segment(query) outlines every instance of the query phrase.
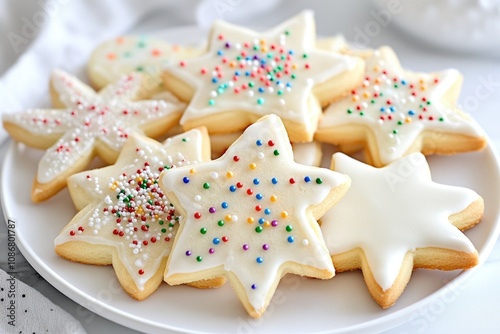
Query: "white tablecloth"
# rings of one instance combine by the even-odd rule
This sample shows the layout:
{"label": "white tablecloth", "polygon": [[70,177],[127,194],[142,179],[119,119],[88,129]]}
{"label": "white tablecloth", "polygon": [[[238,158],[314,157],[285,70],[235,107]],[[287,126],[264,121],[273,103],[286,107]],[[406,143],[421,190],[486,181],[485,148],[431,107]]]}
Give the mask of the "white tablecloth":
{"label": "white tablecloth", "polygon": [[[360,39],[360,34],[364,33],[368,38],[368,46],[375,47],[386,44],[390,45],[396,50],[404,66],[417,70],[428,71],[451,67],[459,69],[464,75],[465,79],[460,101],[466,110],[473,115],[486,131],[495,145],[500,146],[500,59],[486,56],[481,57],[456,54],[443,50],[438,50],[414,40],[400,31],[392,25],[384,26],[379,25],[377,33],[367,34],[368,25],[375,26],[377,21],[373,13],[375,9],[368,3],[356,2],[348,5],[342,1],[313,1],[288,3],[267,13],[258,15],[258,19],[246,19],[237,13],[245,8],[242,1],[221,1],[207,2],[213,5],[218,2],[229,4],[228,10],[221,14],[227,19],[236,19],[242,24],[265,26],[271,26],[289,17],[304,8],[310,8],[316,11],[317,29],[319,34],[326,36],[342,32],[348,40]],[[500,297],[500,244],[497,243],[487,261],[466,283],[456,297],[443,305],[430,305],[422,310],[414,319],[388,331],[387,333],[420,333],[499,332],[498,308]],[[136,332],[109,321],[79,306],[52,287],[31,268],[20,255],[16,258],[21,279],[39,291],[74,316],[89,333],[136,333]],[[182,7],[177,13],[167,6],[164,10],[149,15],[128,31],[132,33],[145,33],[193,23],[195,16],[188,7]],[[5,49],[0,52],[0,73],[6,70],[16,59],[16,55]],[[6,229],[2,214],[0,218],[0,241],[6,239]],[[6,256],[1,249],[0,266],[5,269]],[[7,145],[4,141],[1,146],[0,157],[4,155]],[[0,23],[0,36],[7,36],[4,26]],[[18,13],[18,17],[11,15],[11,19],[21,19],[22,15]],[[3,41],[2,48],[9,42]]]}

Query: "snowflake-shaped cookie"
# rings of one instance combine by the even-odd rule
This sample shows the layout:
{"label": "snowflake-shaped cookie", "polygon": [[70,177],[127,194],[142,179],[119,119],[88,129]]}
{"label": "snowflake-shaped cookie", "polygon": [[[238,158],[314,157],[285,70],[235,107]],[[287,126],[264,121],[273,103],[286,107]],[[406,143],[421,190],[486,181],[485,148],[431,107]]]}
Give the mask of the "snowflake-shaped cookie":
{"label": "snowflake-shaped cookie", "polygon": [[158,185],[159,176],[162,170],[190,165],[209,160],[210,152],[206,131],[195,129],[168,139],[162,144],[144,136],[132,134],[115,164],[107,167],[73,175],[68,180],[68,188],[76,206],[80,211],[55,239],[56,253],[73,261],[91,264],[106,265],[112,264],[123,287],[134,298],[141,300],[153,293],[162,281],[167,258],[170,252],[178,226],[178,214]]}
{"label": "snowflake-shaped cookie", "polygon": [[321,141],[343,145],[364,144],[368,161],[375,166],[383,166],[407,154],[415,152],[446,154],[482,149],[486,143],[484,132],[471,118],[457,107],[456,103],[462,80],[461,74],[455,70],[449,70],[433,73],[419,73],[407,71],[402,68],[394,52],[387,46],[371,52],[371,56],[366,59],[366,71],[363,83],[343,98],[333,103],[327,108],[319,124],[316,138]]}
{"label": "snowflake-shaped cookie", "polygon": [[414,153],[382,168],[377,168],[364,164],[341,153],[337,153],[333,155],[332,168],[341,173],[347,173],[353,181],[347,195],[321,218],[321,228],[328,248],[337,271],[361,269],[370,292],[375,300],[384,308],[393,305],[401,294],[410,278],[413,268],[425,268],[446,270],[467,269],[477,264],[478,255],[473,245],[461,231],[470,228],[479,222],[483,213],[483,202],[481,197],[471,189],[439,184],[432,181],[429,167],[425,158],[421,153]]}
{"label": "snowflake-shaped cookie", "polygon": [[301,14],[262,34],[241,27],[218,21],[213,24],[209,39],[209,48],[205,55],[195,58],[184,60],[175,65],[167,65],[164,77],[166,88],[179,96],[182,100],[190,102],[180,121],[184,128],[206,125],[210,133],[220,133],[235,132],[243,129],[262,116],[273,113],[282,118],[292,142],[311,141],[321,112],[320,105],[325,105],[338,96],[361,82],[364,64],[360,59],[330,52],[321,51],[315,48],[315,25],[312,12],[306,11]]}
{"label": "snowflake-shaped cookie", "polygon": [[32,199],[36,202],[49,198],[65,186],[67,177],[84,169],[96,154],[109,164],[115,161],[125,142],[132,132],[144,133],[149,136],[157,136],[176,124],[184,108],[183,103],[169,103],[159,100],[133,101],[141,96],[143,75],[136,73],[128,75],[97,93],[76,78],[60,70],[55,70],[52,75],[51,82],[54,104],[62,109],[35,109],[3,116],[4,126],[15,139],[37,148],[48,149],[40,161],[32,192]]}
{"label": "snowflake-shaped cookie", "polygon": [[179,284],[223,275],[227,276],[249,314],[254,317],[260,317],[265,310],[281,277],[286,273],[291,273],[324,279],[332,277],[334,273],[331,259],[325,246],[316,220],[344,194],[349,185],[349,177],[323,168],[300,165],[294,162],[291,146],[284,127],[278,116],[269,114],[247,128],[243,134],[226,152],[220,159],[198,165],[192,168],[179,168],[165,172],[161,179],[160,186],[182,214],[181,225],[166,269],[165,280],[170,284]]}

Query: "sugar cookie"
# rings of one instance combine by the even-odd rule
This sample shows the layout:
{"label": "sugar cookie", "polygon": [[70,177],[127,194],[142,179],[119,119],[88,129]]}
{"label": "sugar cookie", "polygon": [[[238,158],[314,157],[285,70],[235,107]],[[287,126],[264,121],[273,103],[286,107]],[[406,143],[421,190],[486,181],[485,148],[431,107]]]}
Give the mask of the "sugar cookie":
{"label": "sugar cookie", "polygon": [[342,99],[333,103],[327,108],[320,122],[315,136],[317,140],[337,144],[364,144],[368,162],[376,166],[383,166],[409,153],[420,152],[427,154],[452,154],[482,149],[487,144],[484,132],[471,117],[460,110],[456,104],[462,80],[461,74],[455,70],[447,70],[430,74],[411,72],[402,69],[394,52],[389,47],[382,47],[374,52],[366,61],[366,77],[364,83]]}
{"label": "sugar cookie", "polygon": [[316,42],[316,47],[321,50],[332,52],[336,52],[347,55],[360,57],[364,59],[368,58],[372,54],[374,50],[369,48],[359,48],[354,45],[346,40],[343,35],[339,34],[331,37],[318,38]]}
{"label": "sugar cookie", "polygon": [[267,115],[246,129],[243,134],[220,159],[197,165],[193,168],[178,168],[164,172],[160,178],[160,187],[183,216],[165,273],[166,282],[174,285],[226,275],[245,308],[252,317],[260,317],[267,307],[282,276],[289,273],[325,279],[334,276],[334,269],[316,220],[338,200],[342,197],[349,187],[350,177],[322,168],[299,165],[293,161],[293,155],[286,131],[278,115]]}
{"label": "sugar cookie", "polygon": [[343,53],[344,51],[347,47],[347,43],[343,35],[338,34],[338,35],[327,37],[318,38],[316,41],[316,48],[320,49],[321,50],[335,52]]}
{"label": "sugar cookie", "polygon": [[467,269],[478,264],[478,254],[473,245],[461,231],[472,227],[478,223],[482,217],[484,209],[482,198],[475,192],[469,189],[435,183],[431,179],[429,167],[425,158],[421,153],[414,153],[398,160],[382,168],[377,168],[364,164],[341,153],[333,154],[332,169],[341,173],[348,173],[352,180],[352,184],[345,197],[341,200],[321,218],[321,228],[337,272],[361,269],[369,291],[377,303],[386,308],[394,304],[405,288],[414,268],[421,268],[447,270]]}
{"label": "sugar cookie", "polygon": [[230,146],[241,136],[242,132],[235,132],[231,133],[219,134],[214,134],[210,135],[210,139],[212,152],[212,159],[216,159],[223,155]]}
{"label": "sugar cookie", "polygon": [[[76,207],[80,211],[55,239],[55,250],[59,255],[72,261],[98,265],[108,265],[112,264],[121,285],[134,299],[143,300],[154,292],[162,281],[167,258],[170,252],[178,226],[178,213],[159,188],[158,183],[160,172],[164,169],[174,168],[209,160],[209,146],[208,137],[204,129],[195,129],[178,136],[168,139],[163,145],[144,136],[132,134],[115,164],[107,167],[73,175],[68,180],[68,188]],[[204,287],[214,286],[224,281],[221,277],[218,281],[194,283]]]}
{"label": "sugar cookie", "polygon": [[[292,148],[294,157],[294,161],[300,164],[311,166],[319,166],[322,158],[322,148],[320,142],[312,141],[314,142],[300,143],[292,143]],[[210,139],[212,151],[212,159],[218,158],[223,155],[232,143],[242,135],[239,131],[238,133],[216,134],[210,136]]]}
{"label": "sugar cookie", "polygon": [[144,133],[149,136],[157,136],[176,124],[185,106],[183,103],[170,103],[160,100],[146,100],[136,101],[140,96],[143,75],[136,73],[128,75],[97,93],[76,78],[60,70],[55,70],[52,75],[51,87],[54,106],[62,109],[34,109],[12,114],[4,115],[3,120],[4,127],[14,139],[36,148],[47,149],[39,164],[32,190],[32,198],[34,202],[39,202],[47,199],[66,186],[66,177],[83,170],[96,154],[108,164],[114,163],[126,140],[132,132]]}
{"label": "sugar cookie", "polygon": [[359,58],[322,51],[315,48],[315,24],[312,12],[306,11],[263,34],[219,21],[215,22],[210,33],[208,50],[205,55],[195,58],[184,60],[166,67],[163,77],[166,89],[171,91],[183,101],[190,102],[180,121],[185,130],[202,125],[207,126],[209,133],[228,133],[241,131],[265,114],[275,113],[282,118],[292,142],[310,142],[317,127],[318,119],[322,112],[321,107],[326,105],[343,93],[349,91],[361,82],[365,63]]}
{"label": "sugar cookie", "polygon": [[160,91],[163,85],[160,75],[163,66],[171,62],[200,55],[205,50],[201,48],[173,45],[161,39],[150,36],[139,36],[130,35],[126,36],[121,36],[104,42],[94,49],[87,64],[87,71],[93,88],[100,89],[118,80],[121,76],[126,75],[134,71],[143,73],[145,76],[143,86],[146,90],[148,95]]}
{"label": "sugar cookie", "polygon": [[291,143],[295,162],[303,165],[314,166],[320,166],[322,158],[322,148],[321,143],[314,141],[313,142],[303,143]]}

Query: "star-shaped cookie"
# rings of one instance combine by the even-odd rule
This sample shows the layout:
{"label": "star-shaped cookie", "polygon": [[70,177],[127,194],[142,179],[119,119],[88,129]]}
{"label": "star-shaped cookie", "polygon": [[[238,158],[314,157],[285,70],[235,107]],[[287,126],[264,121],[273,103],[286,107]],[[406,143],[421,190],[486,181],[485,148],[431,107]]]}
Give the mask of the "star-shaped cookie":
{"label": "star-shaped cookie", "polygon": [[292,142],[311,141],[323,106],[361,82],[364,68],[364,62],[358,58],[315,49],[315,24],[312,12],[306,11],[263,34],[245,28],[218,21],[214,23],[209,38],[209,45],[206,55],[181,61],[177,64],[166,66],[164,77],[165,87],[180,97],[182,101],[190,102],[179,123],[186,129],[202,125],[206,125],[210,133],[224,133],[240,131],[264,115],[274,113],[282,118]]}
{"label": "star-shaped cookie", "polygon": [[166,171],[161,176],[160,186],[182,215],[180,226],[165,273],[166,282],[173,285],[224,275],[228,278],[247,311],[253,317],[260,317],[265,310],[282,276],[287,273],[327,279],[334,275],[334,269],[316,220],[338,200],[342,197],[349,187],[349,177],[323,168],[301,165],[294,162],[291,146],[282,122],[277,115],[267,115],[246,129],[242,136],[231,146],[221,158],[208,163],[201,163],[192,168],[184,167]]}
{"label": "star-shaped cookie", "polygon": [[[322,157],[322,144],[316,141],[311,142],[301,143],[291,143],[295,162],[305,165],[314,166],[320,166]],[[212,135],[210,136],[210,140],[212,152],[212,160],[220,157],[234,141],[240,137],[242,132],[234,133]]]}
{"label": "star-shaped cookie", "polygon": [[126,76],[97,93],[76,78],[60,70],[55,70],[52,75],[51,82],[52,97],[55,107],[60,109],[34,109],[3,116],[3,125],[13,138],[35,148],[47,149],[39,164],[32,190],[32,200],[38,202],[47,199],[65,187],[67,177],[84,169],[96,154],[110,165],[115,161],[125,142],[132,132],[144,133],[149,136],[157,136],[176,124],[185,106],[183,103],[170,103],[160,100],[150,100],[134,101],[144,94],[142,74],[134,73]]}
{"label": "star-shaped cookie", "polygon": [[457,107],[456,102],[460,91],[462,75],[457,70],[449,70],[433,73],[420,73],[407,71],[402,68],[394,52],[387,46],[371,52],[371,56],[367,57],[365,79],[361,85],[339,100],[333,103],[327,108],[320,122],[315,137],[321,141],[351,147],[360,144],[364,146],[368,162],[375,166],[383,166],[409,153],[420,152],[427,154],[451,154],[482,149],[486,144],[485,134],[475,121]]}
{"label": "star-shaped cookie", "polygon": [[382,168],[376,168],[365,164],[340,153],[333,154],[332,169],[341,173],[348,173],[352,180],[351,186],[345,197],[321,218],[321,228],[337,272],[361,269],[370,293],[377,303],[386,308],[394,304],[404,290],[414,268],[422,268],[446,270],[467,269],[477,264],[479,256],[473,245],[461,231],[472,227],[479,222],[482,217],[484,209],[482,198],[472,190],[433,182],[426,159],[421,153],[414,153],[398,160]]}
{"label": "star-shaped cookie", "polygon": [[75,205],[80,211],[60,233],[55,240],[55,250],[59,255],[72,261],[98,265],[112,265],[122,286],[132,297],[141,300],[153,293],[162,281],[167,258],[170,252],[178,226],[178,213],[159,188],[158,181],[161,170],[190,165],[209,160],[210,150],[206,130],[202,128],[192,130],[169,139],[162,144],[141,135],[132,134],[124,146],[123,151],[114,165],[72,175],[68,180],[68,188]]}

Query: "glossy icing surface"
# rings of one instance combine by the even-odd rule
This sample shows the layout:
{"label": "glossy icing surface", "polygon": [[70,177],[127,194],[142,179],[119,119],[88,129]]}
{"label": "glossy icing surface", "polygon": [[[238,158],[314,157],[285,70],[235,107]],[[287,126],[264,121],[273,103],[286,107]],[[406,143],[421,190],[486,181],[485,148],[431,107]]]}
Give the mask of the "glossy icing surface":
{"label": "glossy icing surface", "polygon": [[186,215],[181,223],[181,230],[169,260],[166,279],[175,274],[194,273],[222,266],[226,272],[233,272],[242,286],[251,305],[257,310],[262,309],[269,294],[274,292],[272,288],[281,267],[289,262],[310,266],[333,272],[331,260],[309,208],[320,204],[328,197],[331,189],[348,181],[347,176],[321,168],[305,166],[293,162],[292,150],[283,125],[278,116],[270,115],[247,128],[243,134],[220,159],[191,168],[180,168],[165,172],[161,185],[165,192],[174,192]]}
{"label": "glossy icing surface", "polygon": [[420,134],[426,130],[431,130],[455,133],[478,137],[484,136],[483,130],[467,115],[460,111],[454,103],[444,99],[446,95],[452,87],[461,77],[457,70],[447,70],[431,74],[410,72],[402,69],[393,51],[389,48],[384,47],[374,51],[372,56],[366,60],[366,68],[365,79],[361,86],[354,90],[347,96],[329,106],[325,111],[319,125],[319,129],[330,129],[335,132],[335,127],[352,124],[359,124],[367,126],[374,134],[380,158],[383,164],[387,164],[404,155]]}
{"label": "glossy icing surface", "polygon": [[57,134],[61,138],[51,147],[47,149],[39,164],[37,179],[39,183],[49,183],[59,175],[74,167],[82,157],[90,155],[97,145],[103,145],[114,152],[119,153],[125,142],[132,132],[142,132],[141,127],[158,121],[175,113],[181,113],[184,104],[172,102],[168,103],[162,100],[152,100],[132,101],[142,87],[142,75],[135,73],[125,76],[115,83],[108,86],[98,93],[74,77],[62,71],[53,71],[52,80],[52,85],[66,109],[35,109],[13,114],[5,115],[4,120],[15,124],[34,134],[45,135]]}
{"label": "glossy icing surface", "polygon": [[209,41],[208,53],[200,57],[186,60],[166,67],[168,71],[195,88],[195,93],[181,120],[182,125],[188,120],[226,111],[246,111],[260,115],[274,113],[283,118],[312,126],[308,121],[311,117],[308,111],[308,100],[314,86],[346,71],[355,64],[354,58],[325,52],[315,49],[315,27],[313,14],[307,11],[262,34],[247,29],[218,21],[213,25]]}
{"label": "glossy icing surface", "polygon": [[178,214],[173,206],[164,195],[158,185],[158,180],[161,170],[194,164],[202,161],[202,136],[198,130],[191,130],[183,134],[170,138],[163,145],[145,137],[134,135],[129,140],[115,165],[104,168],[76,174],[69,178],[69,186],[77,196],[85,196],[91,199],[83,210],[85,214],[79,214],[64,228],[55,240],[56,245],[74,241],[83,241],[88,243],[108,245],[116,248],[120,260],[126,268],[138,288],[142,290],[144,285],[159,268],[162,258],[169,255],[178,226]]}
{"label": "glossy icing surface", "polygon": [[147,75],[149,80],[147,82],[151,87],[147,88],[152,89],[162,85],[159,75],[166,64],[193,56],[201,53],[201,49],[182,47],[178,45],[172,45],[160,39],[149,36],[131,36],[121,36],[103,43],[96,48],[91,56],[88,65],[88,69],[92,77],[94,75],[109,83],[119,80],[121,76],[129,74],[132,72],[139,72]]}
{"label": "glossy icing surface", "polygon": [[328,249],[333,256],[359,247],[363,250],[374,278],[383,290],[390,289],[399,273],[405,254],[418,248],[435,247],[471,253],[475,251],[474,246],[463,233],[449,222],[448,217],[464,210],[471,204],[478,199],[479,195],[470,189],[439,184],[432,181],[427,161],[421,153],[414,153],[382,168],[377,168],[364,164],[341,153],[335,153],[333,157],[334,169],[341,173],[347,173],[352,179],[351,187],[345,196],[321,218],[321,227]]}

